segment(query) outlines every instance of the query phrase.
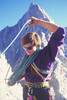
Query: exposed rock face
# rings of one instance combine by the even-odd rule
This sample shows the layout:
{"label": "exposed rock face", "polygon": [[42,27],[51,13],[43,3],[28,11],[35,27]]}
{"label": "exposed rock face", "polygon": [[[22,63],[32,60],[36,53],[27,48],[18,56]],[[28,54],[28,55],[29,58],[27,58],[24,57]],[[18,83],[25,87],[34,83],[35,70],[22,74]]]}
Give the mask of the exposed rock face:
{"label": "exposed rock face", "polygon": [[65,32],[66,32],[64,44],[64,53],[67,58],[67,27],[65,27]]}

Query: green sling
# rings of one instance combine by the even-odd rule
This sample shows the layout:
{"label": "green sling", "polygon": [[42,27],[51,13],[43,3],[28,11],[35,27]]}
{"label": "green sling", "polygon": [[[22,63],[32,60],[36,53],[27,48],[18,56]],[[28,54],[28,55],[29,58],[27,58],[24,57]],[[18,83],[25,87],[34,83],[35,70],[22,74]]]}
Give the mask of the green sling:
{"label": "green sling", "polygon": [[31,56],[25,55],[25,58],[24,56],[23,60],[21,64],[10,77],[8,81],[8,85],[11,86],[15,84],[25,73],[25,71],[29,65],[33,63],[38,54],[40,50],[38,50],[40,49],[36,50],[36,52],[34,52]]}

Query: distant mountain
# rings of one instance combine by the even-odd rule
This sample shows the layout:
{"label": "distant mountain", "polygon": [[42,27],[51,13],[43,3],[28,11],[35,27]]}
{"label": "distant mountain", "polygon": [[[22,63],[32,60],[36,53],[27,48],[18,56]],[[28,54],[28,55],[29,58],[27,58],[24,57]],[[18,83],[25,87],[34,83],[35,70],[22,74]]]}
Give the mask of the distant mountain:
{"label": "distant mountain", "polygon": [[64,44],[64,51],[66,58],[67,56],[67,27],[65,27],[65,32],[66,32]]}
{"label": "distant mountain", "polygon": [[[7,74],[6,73],[8,74],[8,67],[11,67],[7,65],[9,64],[8,63],[11,65],[12,69],[14,70],[15,67],[24,55],[24,52],[22,48],[21,47],[20,42],[21,36],[25,35],[27,32],[31,31],[35,31],[39,33],[42,38],[42,39],[44,43],[42,43],[42,45],[43,47],[45,42],[47,45],[47,41],[50,34],[47,29],[42,28],[44,27],[37,26],[35,27],[25,27],[19,36],[16,40],[7,51],[5,54],[8,62],[7,64],[7,62],[5,63],[6,60],[4,58],[2,54],[2,58],[0,60],[1,62],[0,63],[1,73],[0,74],[2,75],[1,79],[3,76],[3,79],[9,75],[5,75]],[[44,10],[40,8],[40,6],[36,4],[31,4],[28,10],[17,23],[17,24],[11,27],[8,26],[4,28],[4,29],[0,31],[0,53],[2,53],[7,46],[8,46],[18,33],[23,26],[26,21],[32,16],[34,16],[42,19],[47,21],[51,21],[50,19]],[[56,100],[67,100],[67,91],[66,93],[67,89],[66,87],[67,83],[66,85],[67,81],[67,66],[65,69],[65,65],[67,65],[67,60],[65,60],[65,58],[61,56],[60,55],[61,59],[61,60],[63,63],[60,63],[60,60],[59,63],[55,63],[54,66],[58,66],[57,67],[55,71],[55,74],[53,74],[54,76],[52,77],[54,77],[51,82],[52,82],[52,86],[54,89],[55,95],[54,93]],[[67,36],[65,36],[64,46],[65,48],[65,56],[67,56]],[[65,32],[67,32],[67,27],[65,27]],[[13,97],[17,97],[17,95],[15,96],[14,94],[12,97],[15,98]],[[12,92],[8,91],[11,92],[7,94],[10,94],[10,96],[11,98],[11,95],[10,93],[13,92],[11,91]],[[64,63],[64,65],[62,64]],[[7,89],[6,90],[7,92]],[[66,98],[63,98],[64,97]]]}
{"label": "distant mountain", "polygon": [[[31,16],[36,16],[34,17],[40,18],[47,21],[50,21],[50,19],[44,10],[40,8],[40,6],[36,4],[32,4],[31,2],[29,9],[28,10],[17,23],[17,24],[11,27],[8,26],[4,28],[4,29],[0,31],[0,52],[2,53],[7,46],[8,46],[18,33],[24,24]],[[37,27],[28,27],[26,30],[26,27],[25,27],[19,36],[16,40],[7,51],[5,54],[6,54],[6,57],[8,62],[11,66],[12,68],[15,67],[16,64],[19,58],[20,60],[22,55],[23,56],[24,55],[23,50],[22,48],[21,50],[20,40],[21,36],[22,36],[28,32],[32,31],[36,31],[37,32],[42,36],[40,33],[46,33],[43,35],[46,35],[46,39],[48,37],[48,33],[49,33],[47,29],[44,29],[44,28],[40,26],[35,26]]]}

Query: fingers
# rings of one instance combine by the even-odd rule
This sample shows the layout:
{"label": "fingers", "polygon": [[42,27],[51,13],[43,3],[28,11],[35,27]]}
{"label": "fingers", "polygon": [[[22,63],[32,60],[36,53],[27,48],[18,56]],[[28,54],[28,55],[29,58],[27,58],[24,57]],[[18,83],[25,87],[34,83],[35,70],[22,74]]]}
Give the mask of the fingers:
{"label": "fingers", "polygon": [[28,20],[28,25],[33,25],[37,24],[38,18],[32,17]]}
{"label": "fingers", "polygon": [[32,18],[28,20],[27,23],[29,26],[34,25],[35,22],[33,18]]}
{"label": "fingers", "polygon": [[32,17],[31,19],[31,24],[34,24],[35,22],[35,21]]}
{"label": "fingers", "polygon": [[31,17],[31,24],[33,25],[37,24],[37,21],[38,19],[34,17]]}

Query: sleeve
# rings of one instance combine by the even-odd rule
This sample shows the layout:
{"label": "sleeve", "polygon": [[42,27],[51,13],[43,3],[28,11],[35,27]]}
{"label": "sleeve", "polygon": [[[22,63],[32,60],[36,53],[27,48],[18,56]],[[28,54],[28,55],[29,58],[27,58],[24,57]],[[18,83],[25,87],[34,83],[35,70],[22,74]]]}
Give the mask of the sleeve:
{"label": "sleeve", "polygon": [[51,54],[51,58],[53,62],[54,61],[58,50],[58,48],[62,43],[63,45],[64,39],[64,37],[65,33],[63,28],[59,27],[56,32],[53,33],[48,44],[49,49]]}

